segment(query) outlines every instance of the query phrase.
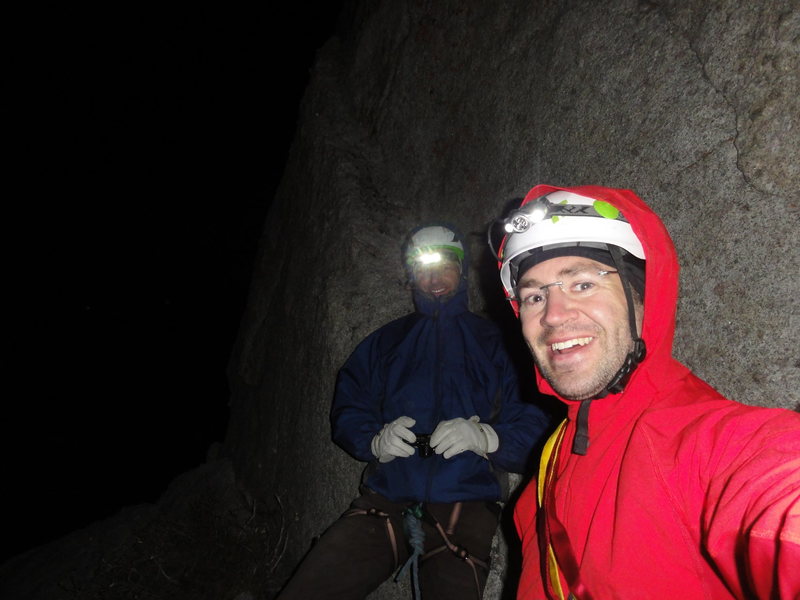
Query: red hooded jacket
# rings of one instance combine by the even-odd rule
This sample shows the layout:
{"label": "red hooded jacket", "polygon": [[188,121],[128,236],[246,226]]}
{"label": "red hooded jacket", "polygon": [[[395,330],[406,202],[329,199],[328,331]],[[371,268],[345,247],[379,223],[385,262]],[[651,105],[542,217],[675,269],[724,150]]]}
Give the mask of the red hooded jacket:
{"label": "red hooded jacket", "polygon": [[[529,485],[517,503],[514,516],[523,546],[523,568],[518,594],[520,600],[560,597],[548,575],[545,556],[550,542],[561,570],[558,578],[565,598],[570,590],[579,600],[620,598],[657,599],[800,598],[800,414],[791,411],[748,406],[724,398],[672,357],[679,268],[674,246],[661,220],[631,191],[588,186],[568,190],[613,204],[624,214],[644,247],[646,258],[646,288],[642,336],[648,352],[622,392],[592,402],[589,414],[589,446],[586,456],[571,453],[579,402],[560,398],[567,405],[568,414],[562,440],[551,466],[553,475],[545,490],[543,518],[537,523],[538,504],[535,481]],[[536,186],[527,196],[532,199],[562,188]],[[537,369],[537,379],[542,392],[557,395]]]}

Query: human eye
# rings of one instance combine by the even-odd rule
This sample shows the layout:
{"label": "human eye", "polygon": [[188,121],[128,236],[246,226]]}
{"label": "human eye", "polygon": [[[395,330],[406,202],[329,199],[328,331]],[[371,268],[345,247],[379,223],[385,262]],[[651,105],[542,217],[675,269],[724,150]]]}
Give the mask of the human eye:
{"label": "human eye", "polygon": [[565,278],[562,288],[570,294],[578,296],[591,294],[596,288],[599,283],[598,278],[595,274],[587,271],[578,271]]}
{"label": "human eye", "polygon": [[443,269],[446,271],[451,272],[455,272],[459,271],[459,265],[454,263],[449,263],[444,264]]}
{"label": "human eye", "polygon": [[531,308],[541,306],[545,300],[545,295],[540,290],[534,289],[528,289],[526,290],[522,290],[518,297],[521,306],[525,308]]}
{"label": "human eye", "polygon": [[596,282],[592,281],[588,279],[582,279],[574,282],[569,286],[570,292],[577,294],[581,294],[589,292],[596,286]]}

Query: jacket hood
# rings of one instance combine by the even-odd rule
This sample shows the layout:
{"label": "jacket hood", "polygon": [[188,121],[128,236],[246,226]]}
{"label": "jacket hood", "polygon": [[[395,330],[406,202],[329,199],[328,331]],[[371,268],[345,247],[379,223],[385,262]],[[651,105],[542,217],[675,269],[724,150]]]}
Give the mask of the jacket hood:
{"label": "jacket hood", "polygon": [[[679,366],[672,358],[672,347],[675,325],[679,275],[679,266],[674,245],[661,219],[632,191],[598,186],[583,186],[568,188],[537,184],[527,195],[525,200],[539,197],[558,190],[563,190],[607,202],[620,210],[641,242],[645,253],[645,294],[642,336],[648,353],[635,370],[622,393],[609,395],[594,402],[605,404],[617,401],[634,390],[646,387],[656,390],[661,388],[660,384],[675,377],[675,367]],[[555,396],[576,411],[580,402],[563,398],[557,394],[536,367],[537,382],[541,391]]]}
{"label": "jacket hood", "polygon": [[432,222],[416,227],[408,234],[407,239],[402,248],[402,253],[405,257],[408,241],[415,232],[426,227],[439,226],[446,228],[454,233],[457,240],[463,243],[463,258],[461,262],[461,271],[458,286],[454,294],[445,300],[431,297],[422,293],[414,286],[412,273],[407,266],[406,271],[408,280],[412,287],[412,295],[414,304],[417,311],[426,316],[447,316],[459,314],[468,310],[468,273],[470,257],[468,246],[464,241],[464,237],[458,228],[447,222]]}

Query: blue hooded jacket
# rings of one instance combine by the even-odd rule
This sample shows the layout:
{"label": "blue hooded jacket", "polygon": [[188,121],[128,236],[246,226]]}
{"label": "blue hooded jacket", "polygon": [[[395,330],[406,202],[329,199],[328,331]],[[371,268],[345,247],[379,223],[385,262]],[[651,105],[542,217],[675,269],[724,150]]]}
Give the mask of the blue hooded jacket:
{"label": "blue hooded jacket", "polygon": [[[536,405],[520,401],[516,373],[504,348],[499,328],[468,310],[466,280],[462,278],[456,295],[443,302],[414,291],[416,311],[378,329],[361,342],[340,370],[331,415],[333,440],[354,458],[371,463],[366,470],[364,484],[393,501],[449,503],[463,501],[501,499],[501,488],[495,471],[522,472],[530,465],[532,448],[548,427],[549,419]],[[474,415],[492,426],[499,438],[499,448],[486,459],[472,452],[465,452],[446,459],[436,454],[422,459],[417,451],[411,456],[380,464],[371,452],[371,441],[384,425],[404,415],[417,420],[411,431],[431,434],[439,422],[459,417],[468,418]]]}

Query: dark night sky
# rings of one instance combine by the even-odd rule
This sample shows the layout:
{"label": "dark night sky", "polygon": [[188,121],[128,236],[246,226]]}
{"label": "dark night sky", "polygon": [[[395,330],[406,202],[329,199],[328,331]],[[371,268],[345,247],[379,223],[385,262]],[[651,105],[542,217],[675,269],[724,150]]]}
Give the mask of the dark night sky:
{"label": "dark night sky", "polygon": [[225,438],[228,392],[225,371],[244,305],[258,237],[293,134],[297,108],[317,48],[334,32],[340,2],[296,2],[279,9],[164,9],[151,13],[138,6],[99,13],[50,15],[16,55],[24,57],[29,96],[20,121],[27,130],[19,152],[27,221],[46,222],[20,235],[43,254],[26,276],[36,284],[18,287],[26,305],[15,325],[22,330],[8,374],[25,389],[7,398],[3,432],[5,517],[3,559],[116,513],[123,506],[156,501],[173,477],[202,463],[210,443]]}

